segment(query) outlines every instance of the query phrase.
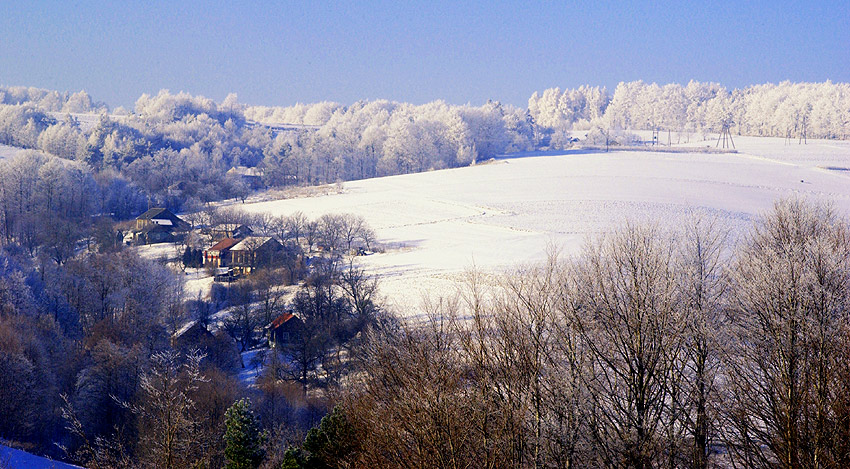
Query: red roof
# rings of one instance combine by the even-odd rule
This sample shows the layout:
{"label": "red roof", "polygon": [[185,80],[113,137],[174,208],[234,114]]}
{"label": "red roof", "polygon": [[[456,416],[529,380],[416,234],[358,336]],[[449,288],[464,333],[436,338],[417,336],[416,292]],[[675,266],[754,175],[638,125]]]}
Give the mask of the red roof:
{"label": "red roof", "polygon": [[214,245],[207,250],[210,251],[223,251],[229,249],[240,242],[240,240],[231,238],[225,238]]}
{"label": "red roof", "polygon": [[293,314],[289,313],[284,313],[273,321],[270,325],[269,328],[271,329],[275,329],[294,317],[295,317]]}

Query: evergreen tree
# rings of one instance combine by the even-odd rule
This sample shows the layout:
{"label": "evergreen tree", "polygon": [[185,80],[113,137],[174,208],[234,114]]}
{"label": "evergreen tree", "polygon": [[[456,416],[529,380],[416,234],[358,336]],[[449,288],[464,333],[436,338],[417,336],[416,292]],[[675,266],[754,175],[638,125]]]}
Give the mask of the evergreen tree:
{"label": "evergreen tree", "polygon": [[203,251],[200,249],[194,249],[191,247],[187,247],[181,257],[182,262],[185,267],[198,268],[203,265]]}
{"label": "evergreen tree", "polygon": [[182,262],[185,267],[191,267],[191,266],[193,262],[192,248],[187,246],[182,256]]}
{"label": "evergreen tree", "polygon": [[281,469],[302,469],[307,467],[307,460],[300,448],[291,447],[285,452],[283,461],[281,465]]}
{"label": "evergreen tree", "polygon": [[322,418],[319,426],[310,430],[307,435],[303,447],[310,455],[307,461],[306,467],[318,469],[347,466],[346,462],[359,450],[357,436],[342,407],[336,406],[329,414]]}
{"label": "evergreen tree", "polygon": [[303,448],[289,447],[285,453],[281,469],[325,469],[345,467],[355,467],[353,460],[360,450],[359,441],[354,428],[349,421],[342,407],[336,406],[330,413],[323,417],[319,425],[311,429],[308,433],[303,444]]}
{"label": "evergreen tree", "polygon": [[245,398],[237,401],[226,411],[225,418],[226,431],[224,437],[226,446],[225,455],[227,460],[226,467],[230,469],[257,468],[264,459],[265,453],[263,446],[266,439],[265,433],[261,431],[258,419],[250,409],[250,399]]}

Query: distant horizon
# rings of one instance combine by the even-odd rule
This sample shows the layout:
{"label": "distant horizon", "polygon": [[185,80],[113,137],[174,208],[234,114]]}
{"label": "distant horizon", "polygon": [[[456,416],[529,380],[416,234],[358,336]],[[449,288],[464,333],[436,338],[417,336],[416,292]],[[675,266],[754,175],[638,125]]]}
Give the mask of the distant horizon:
{"label": "distant horizon", "polygon": [[56,2],[14,5],[0,20],[0,83],[70,91],[84,90],[109,106],[130,108],[140,95],[166,89],[220,100],[233,91],[243,103],[272,106],[331,101],[342,103],[379,99],[420,104],[440,99],[453,104],[481,104],[491,99],[525,108],[532,93],[551,87],[574,88],[586,84],[614,89],[620,81],[644,80],[649,83],[686,83],[691,79],[737,88],[756,83],[850,81],[850,28],[850,3],[832,0],[804,5],[788,0],[747,2],[735,5],[707,6],[699,2],[597,2],[590,4],[532,5],[509,1],[457,3],[439,0],[428,2],[286,2],[256,5],[221,2],[208,3],[151,1],[143,6],[92,1],[75,4]]}
{"label": "distant horizon", "polygon": [[[32,85],[8,84],[0,83],[0,88],[33,88],[65,94],[73,94],[79,92],[86,92],[95,104],[105,104],[111,111],[121,107],[129,111],[133,109],[137,100],[144,94],[152,97],[165,90],[172,94],[187,93],[192,96],[210,99],[219,105],[230,93],[235,93],[239,103],[248,106],[275,107],[289,107],[299,105],[310,105],[325,102],[333,102],[342,106],[349,106],[359,101],[376,101],[383,100],[419,106],[438,101],[443,101],[450,105],[462,106],[466,105],[479,106],[488,102],[451,102],[442,98],[437,98],[431,101],[419,102],[401,101],[382,97],[357,99],[349,102],[342,102],[329,99],[322,99],[315,101],[299,101],[288,104],[251,103],[243,101],[239,94],[233,91],[226,93],[220,98],[192,92],[187,90],[173,90],[164,88],[154,91],[142,91],[129,105],[111,103],[102,99],[87,89],[69,90],[54,89]],[[567,88],[559,85],[554,85],[541,89],[531,91],[528,95],[529,99],[535,93],[541,93],[548,89],[559,88],[563,91],[578,88],[582,86],[605,88],[609,95],[613,94],[619,84],[623,83],[641,81],[647,84],[656,84],[660,86],[675,84],[685,86],[691,81],[703,83],[716,83],[728,91],[756,86],[769,85],[778,85],[784,82],[795,84],[807,83],[812,84],[825,83],[829,82],[835,84],[850,84],[850,81],[837,81],[828,79],[820,81],[796,81],[787,80],[756,83],[752,83],[739,87],[730,87],[721,82],[710,80],[699,80],[693,79],[683,82],[652,82],[638,78],[634,80],[621,81],[612,87],[589,83]],[[528,108],[528,100],[520,105],[505,102],[496,97],[488,99],[505,104],[510,104],[522,108]]]}

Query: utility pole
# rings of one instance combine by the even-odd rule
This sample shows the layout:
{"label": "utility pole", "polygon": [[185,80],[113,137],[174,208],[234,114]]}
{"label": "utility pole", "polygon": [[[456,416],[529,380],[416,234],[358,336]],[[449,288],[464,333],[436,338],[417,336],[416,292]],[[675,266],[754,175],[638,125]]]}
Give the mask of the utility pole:
{"label": "utility pole", "polygon": [[720,144],[722,140],[723,144],[722,148],[725,149],[727,148],[727,138],[729,144],[731,148],[735,149],[730,130],[729,130],[732,124],[732,120],[727,118],[723,120],[721,133],[716,144],[716,149]]}

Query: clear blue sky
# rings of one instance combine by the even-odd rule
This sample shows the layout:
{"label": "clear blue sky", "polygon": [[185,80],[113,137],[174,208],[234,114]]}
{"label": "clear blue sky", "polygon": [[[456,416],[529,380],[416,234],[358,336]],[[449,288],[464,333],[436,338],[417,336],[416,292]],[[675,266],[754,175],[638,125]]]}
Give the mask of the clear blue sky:
{"label": "clear blue sky", "polygon": [[277,105],[332,100],[347,104],[359,99],[383,98],[418,103],[439,99],[454,103],[480,104],[490,98],[525,107],[532,92],[556,86],[605,85],[612,91],[618,82],[641,79],[648,82],[718,81],[730,88],[781,80],[850,82],[850,0],[813,2],[771,1],[704,2],[626,1],[545,2],[463,1],[312,1],[302,2],[234,1],[201,3],[178,1],[53,2],[0,0],[0,83],[72,91],[83,89],[111,106],[131,106],[142,93],[154,93],[163,88],[203,95],[218,101],[235,91],[243,103]]}

